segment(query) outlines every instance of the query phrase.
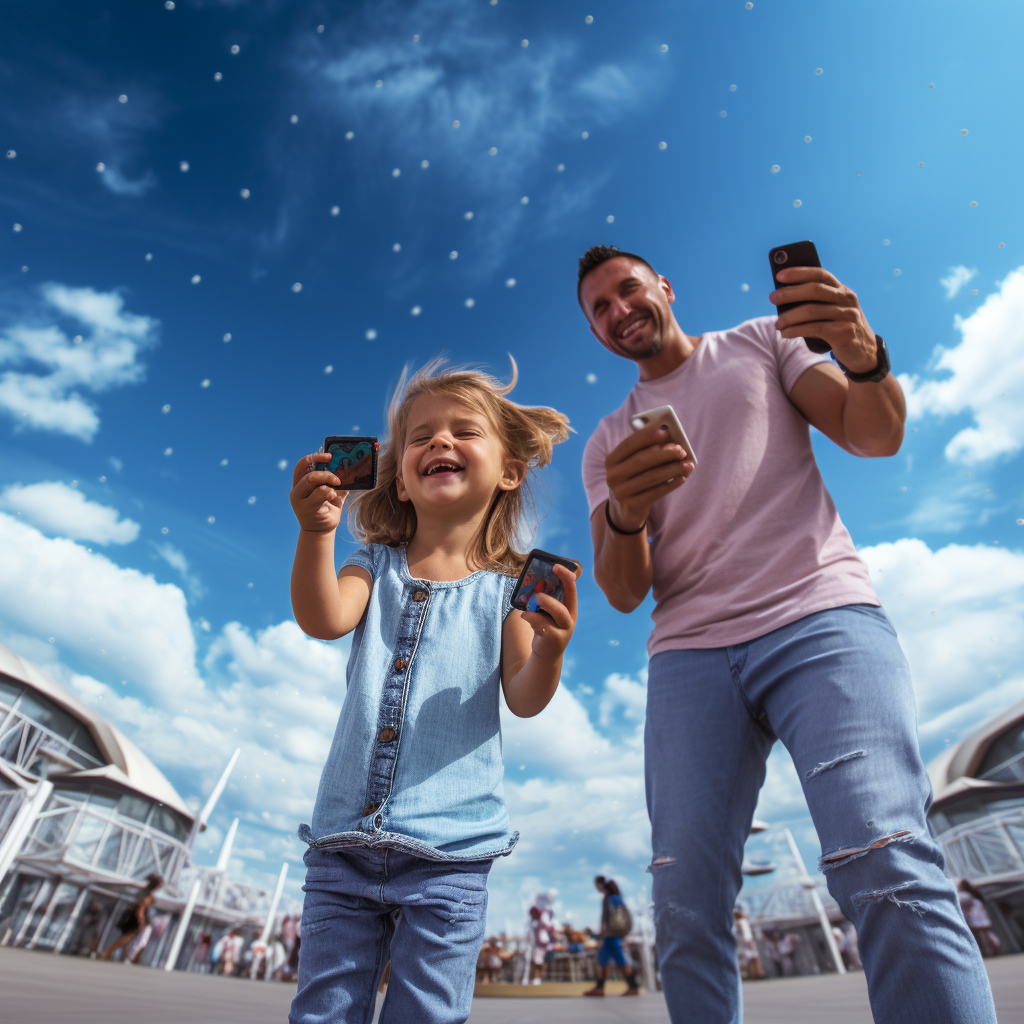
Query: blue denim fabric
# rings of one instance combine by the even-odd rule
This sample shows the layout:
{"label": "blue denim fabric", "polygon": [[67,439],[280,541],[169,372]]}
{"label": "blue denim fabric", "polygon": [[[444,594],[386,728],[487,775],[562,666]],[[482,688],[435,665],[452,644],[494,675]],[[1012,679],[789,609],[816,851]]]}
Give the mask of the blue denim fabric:
{"label": "blue denim fabric", "polygon": [[354,847],[336,851],[310,849],[305,853],[306,875],[297,991],[289,1015],[289,1024],[368,1024],[372,1020],[380,976],[389,958],[393,966],[379,1024],[462,1024],[469,1015],[475,979],[475,969],[485,929],[487,900],[486,879],[492,862],[439,863],[390,849],[374,850]]}
{"label": "blue denim fabric", "polygon": [[908,667],[888,617],[879,607],[854,604],[813,614],[753,640],[725,648],[665,651],[650,660],[646,725],[646,788],[653,829],[652,885],[660,969],[672,1021],[740,1024],[742,1011],[733,927],[733,905],[742,881],[740,866],[770,747],[778,736],[792,755],[822,847],[821,866],[830,892],[856,927],[875,1022],[887,1024],[995,1024],[995,1011],[979,950],[964,921],[952,882],[943,872],[943,857],[925,822],[932,794],[916,740],[916,710]]}
{"label": "blue denim fabric", "polygon": [[332,849],[354,846],[397,849],[433,860],[487,860],[511,852],[519,833],[511,833],[504,799],[499,706],[502,629],[515,579],[484,570],[454,582],[415,580],[409,574],[404,547],[372,546],[355,551],[343,564],[366,568],[374,582],[366,614],[355,631],[347,668],[348,687],[332,746],[321,777],[311,827],[302,824],[298,835],[309,844]]}

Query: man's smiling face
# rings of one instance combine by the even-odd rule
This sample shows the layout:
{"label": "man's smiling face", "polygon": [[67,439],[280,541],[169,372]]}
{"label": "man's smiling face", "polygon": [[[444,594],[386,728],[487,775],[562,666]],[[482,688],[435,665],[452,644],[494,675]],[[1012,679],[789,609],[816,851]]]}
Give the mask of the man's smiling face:
{"label": "man's smiling face", "polygon": [[610,258],[584,277],[580,290],[580,303],[594,336],[610,351],[636,363],[658,355],[663,347],[666,330],[672,319],[670,305],[676,298],[669,282],[640,261],[627,256]]}

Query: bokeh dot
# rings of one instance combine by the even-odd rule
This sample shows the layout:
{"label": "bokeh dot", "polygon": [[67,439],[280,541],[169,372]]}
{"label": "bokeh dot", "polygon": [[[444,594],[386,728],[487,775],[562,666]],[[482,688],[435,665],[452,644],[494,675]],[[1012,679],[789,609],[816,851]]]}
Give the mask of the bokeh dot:
{"label": "bokeh dot", "polygon": [[244,199],[248,199],[250,196],[250,190],[246,188],[240,189],[240,196]]}
{"label": "bokeh dot", "polygon": [[23,229],[21,223],[14,223],[12,226],[12,230],[16,233],[21,232]]}
{"label": "bokeh dot", "polygon": [[528,39],[522,39],[520,45],[524,48],[528,47],[529,43]]}
{"label": "bokeh dot", "polygon": [[661,44],[660,49],[661,53],[667,53],[669,48],[667,44]]}
{"label": "bokeh dot", "polygon": [[973,208],[978,206],[978,205],[977,201],[970,201],[969,205]]}
{"label": "bokeh dot", "polygon": [[584,20],[586,25],[587,24],[592,24],[594,19],[592,15],[587,15]]}
{"label": "bokeh dot", "polygon": [[466,211],[463,216],[465,220],[472,220],[474,216],[473,211]]}
{"label": "bokeh dot", "polygon": [[968,130],[966,129],[961,129],[960,131],[960,135],[963,136],[967,136],[968,134]]}
{"label": "bokeh dot", "polygon": [[753,9],[754,4],[753,4],[752,0],[748,0],[745,4],[745,9],[749,10]]}
{"label": "bokeh dot", "polygon": [[391,173],[393,177],[398,178],[401,174],[401,170],[398,168],[394,168]]}
{"label": "bokeh dot", "polygon": [[332,364],[327,364],[324,368],[323,372],[328,375],[332,373],[334,368]]}
{"label": "bokeh dot", "polygon": [[152,253],[146,253],[144,258],[146,262],[152,261],[153,256]]}
{"label": "bokeh dot", "polygon": [[513,276],[505,280],[505,287],[510,288],[516,287],[517,280]]}
{"label": "bokeh dot", "polygon": [[1004,248],[1005,244],[1004,242],[998,242],[997,244],[997,248]]}
{"label": "bokeh dot", "polygon": [[191,282],[194,286],[201,282],[201,276],[198,274],[196,274],[191,277]]}
{"label": "bokeh dot", "polygon": [[164,404],[161,409],[162,414],[166,414],[170,412],[172,408],[170,404]]}
{"label": "bokeh dot", "polygon": [[224,343],[229,343],[232,339],[232,333],[228,332],[224,334],[222,339]]}
{"label": "bokeh dot", "polygon": [[492,156],[496,156],[498,151],[496,147],[493,146],[488,149],[488,154]]}
{"label": "bokeh dot", "polygon": [[924,166],[924,162],[919,162],[918,165],[919,168],[923,168]]}
{"label": "bokeh dot", "polygon": [[171,456],[173,453],[173,449],[170,447],[167,448],[166,447],[163,454],[166,456]]}
{"label": "bokeh dot", "polygon": [[208,524],[212,524],[215,523],[215,517],[213,516],[208,516],[207,519]]}
{"label": "bokeh dot", "polygon": [[901,269],[897,268],[893,270],[894,276],[900,276],[901,274]]}
{"label": "bokeh dot", "polygon": [[723,118],[727,117],[727,111],[723,110],[719,111],[719,115],[722,119]]}
{"label": "bokeh dot", "polygon": [[318,34],[322,34],[325,30],[325,26],[323,24],[319,24],[321,25],[318,25],[316,30]]}
{"label": "bokeh dot", "polygon": [[233,44],[230,48],[230,52],[236,56],[240,51],[240,46],[237,44]]}
{"label": "bokeh dot", "polygon": [[530,200],[528,196],[525,196],[521,197],[520,202],[523,205],[528,205]]}
{"label": "bokeh dot", "polygon": [[736,84],[730,84],[729,89],[730,92],[736,92],[738,87]]}
{"label": "bokeh dot", "polygon": [[556,171],[560,173],[565,171],[565,167],[564,163],[561,163],[556,166]]}
{"label": "bokeh dot", "polygon": [[218,82],[222,80],[223,76],[221,72],[217,71],[213,76],[214,80]]}
{"label": "bokeh dot", "polygon": [[793,205],[796,209],[802,206],[802,200],[798,199],[797,199],[793,201]]}
{"label": "bokeh dot", "polygon": [[377,331],[373,328],[369,328],[365,333],[366,339],[372,341],[376,339],[377,335]]}
{"label": "bokeh dot", "polygon": [[807,134],[804,138],[804,142],[808,144],[812,142],[812,136],[808,135]]}
{"label": "bokeh dot", "polygon": [[340,207],[337,205],[335,205],[330,208],[330,214],[333,216],[338,216],[340,213]]}
{"label": "bokeh dot", "polygon": [[591,384],[596,383],[597,379],[597,375],[592,372],[587,374],[585,378],[586,382]]}
{"label": "bokeh dot", "polygon": [[99,162],[96,166],[96,171],[101,172],[105,171],[106,167],[104,162]]}
{"label": "bokeh dot", "polygon": [[934,83],[928,83],[928,86],[926,86],[930,89],[934,89]]}
{"label": "bokeh dot", "polygon": [[891,244],[889,239],[887,238],[882,241],[883,246],[887,246]]}
{"label": "bokeh dot", "polygon": [[457,118],[456,120],[453,120],[452,125],[453,128],[458,129],[460,126],[460,122]]}
{"label": "bokeh dot", "polygon": [[12,160],[16,158],[16,151],[12,149],[6,150],[6,155],[7,159],[11,159]]}
{"label": "bokeh dot", "polygon": [[289,120],[291,124],[297,124],[299,120],[298,114],[291,114]]}
{"label": "bokeh dot", "polygon": [[746,292],[750,291],[749,290],[749,284],[747,283],[741,283],[740,287],[741,291]]}
{"label": "bokeh dot", "polygon": [[401,244],[397,242],[392,245],[392,251],[397,253],[397,252],[401,251]]}
{"label": "bokeh dot", "polygon": [[383,84],[383,80],[376,80],[375,84],[375,88],[382,88]]}
{"label": "bokeh dot", "polygon": [[667,149],[667,142],[663,141],[659,141],[658,146],[659,150],[663,150]]}
{"label": "bokeh dot", "polygon": [[465,298],[464,304],[466,308],[473,308],[475,304],[475,300],[471,297]]}
{"label": "bokeh dot", "polygon": [[449,259],[454,260],[458,258],[458,250],[452,250],[449,254]]}
{"label": "bokeh dot", "polygon": [[183,160],[179,162],[179,169],[182,173],[186,173],[190,170],[190,165],[188,161]]}
{"label": "bokeh dot", "polygon": [[165,0],[164,6],[166,10],[170,11],[175,9],[175,5],[174,0]]}
{"label": "bokeh dot", "polygon": [[823,68],[819,68],[821,67],[815,69],[815,74],[820,76],[823,72]]}
{"label": "bokeh dot", "polygon": [[126,104],[128,101],[128,97],[125,93],[118,96],[118,101],[123,104]]}
{"label": "bokeh dot", "polygon": [[606,222],[610,224],[614,222],[614,215],[608,215],[606,218]]}
{"label": "bokeh dot", "polygon": [[422,310],[419,305],[416,305],[411,308],[410,313],[414,316],[418,316],[421,314]]}
{"label": "bokeh dot", "polygon": [[429,162],[427,159],[423,159],[420,163],[421,169],[427,169],[429,166]]}
{"label": "bokeh dot", "polygon": [[255,504],[257,500],[256,496],[251,496],[247,499],[247,503],[251,505]]}
{"label": "bokeh dot", "polygon": [[346,132],[344,136],[346,140],[351,141],[354,137],[354,132],[350,130]]}
{"label": "bokeh dot", "polygon": [[207,390],[210,386],[211,382],[209,378],[204,378],[200,383],[200,387]]}
{"label": "bokeh dot", "polygon": [[291,289],[294,293],[302,292],[302,285],[299,281],[292,284]]}
{"label": "bokeh dot", "polygon": [[779,164],[775,164],[771,166],[771,173],[776,174],[780,172],[781,169]]}
{"label": "bokeh dot", "polygon": [[584,130],[581,134],[581,138],[585,140],[589,138],[589,132]]}

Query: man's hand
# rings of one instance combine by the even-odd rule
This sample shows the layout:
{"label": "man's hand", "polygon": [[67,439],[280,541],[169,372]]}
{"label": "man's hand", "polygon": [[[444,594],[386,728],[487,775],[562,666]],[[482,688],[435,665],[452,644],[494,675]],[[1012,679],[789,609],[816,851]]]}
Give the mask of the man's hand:
{"label": "man's hand", "polygon": [[606,456],[606,476],[610,495],[608,512],[616,526],[627,532],[638,531],[646,521],[653,505],[660,498],[682,486],[695,467],[690,453],[681,446],[670,441],[667,429],[662,426],[652,425],[630,435]]}
{"label": "man's hand", "polygon": [[854,373],[867,373],[875,368],[878,360],[875,337],[860,306],[856,294],[823,268],[793,267],[778,272],[776,278],[785,285],[770,293],[769,300],[776,305],[797,302],[802,304],[778,316],[776,328],[784,338],[817,337],[829,343],[838,361]]}

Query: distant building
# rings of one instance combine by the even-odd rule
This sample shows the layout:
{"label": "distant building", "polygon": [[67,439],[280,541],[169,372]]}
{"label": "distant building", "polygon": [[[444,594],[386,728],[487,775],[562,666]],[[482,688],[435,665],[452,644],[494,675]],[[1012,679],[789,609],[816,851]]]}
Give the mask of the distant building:
{"label": "distant building", "polygon": [[1001,713],[934,760],[928,768],[935,796],[929,816],[930,826],[944,849],[948,873],[955,878],[966,878],[981,889],[990,916],[1006,952],[1024,952],[1024,700]]}
{"label": "distant building", "polygon": [[[188,968],[201,931],[216,937],[234,926],[252,934],[264,924],[270,903],[267,893],[224,877],[227,851],[222,851],[221,869],[191,866],[192,845],[201,826],[166,778],[140,750],[108,722],[7,647],[0,645],[0,943],[84,955],[102,951],[119,933],[115,923],[133,902],[149,875],[156,872],[166,883],[157,895],[153,934],[140,962],[161,967],[177,946],[176,967]],[[196,907],[182,941],[175,941],[183,909],[198,878]]]}

